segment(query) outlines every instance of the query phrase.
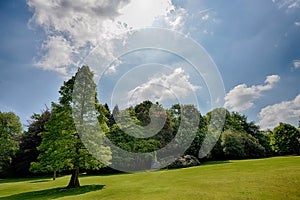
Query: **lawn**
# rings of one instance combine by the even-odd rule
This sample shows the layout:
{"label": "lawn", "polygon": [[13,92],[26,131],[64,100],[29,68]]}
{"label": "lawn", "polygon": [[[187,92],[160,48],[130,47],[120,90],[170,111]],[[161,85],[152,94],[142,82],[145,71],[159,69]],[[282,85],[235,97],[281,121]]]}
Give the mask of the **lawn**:
{"label": "lawn", "polygon": [[23,200],[32,199],[84,199],[91,200],[95,199],[112,200],[140,200],[159,199],[168,200],[185,199],[189,200],[210,199],[300,199],[300,156],[287,156],[253,160],[209,162],[197,167],[173,170],[165,170],[153,172],[147,172],[132,174],[125,174],[100,176],[80,176],[81,187],[77,189],[63,189],[67,184],[70,177],[68,176],[61,177],[54,181],[50,178],[20,179],[10,179],[0,180],[0,200],[5,199]]}

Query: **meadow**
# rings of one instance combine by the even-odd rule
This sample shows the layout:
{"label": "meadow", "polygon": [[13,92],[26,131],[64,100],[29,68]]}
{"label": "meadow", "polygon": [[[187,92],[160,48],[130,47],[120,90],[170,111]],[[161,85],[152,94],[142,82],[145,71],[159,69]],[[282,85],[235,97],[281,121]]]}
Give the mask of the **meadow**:
{"label": "meadow", "polygon": [[81,175],[80,178],[81,187],[74,189],[66,189],[64,188],[68,183],[70,176],[64,176],[57,178],[54,182],[51,178],[46,177],[21,179],[0,179],[0,199],[23,200],[40,199],[38,200],[55,199],[83,199],[94,200],[98,199],[105,200],[153,200],[174,200],[224,199],[300,199],[300,156],[287,156],[248,160],[234,160],[210,162],[203,163],[200,166],[182,169],[168,170],[163,170],[151,172],[143,172],[132,174],[102,175],[93,176]]}

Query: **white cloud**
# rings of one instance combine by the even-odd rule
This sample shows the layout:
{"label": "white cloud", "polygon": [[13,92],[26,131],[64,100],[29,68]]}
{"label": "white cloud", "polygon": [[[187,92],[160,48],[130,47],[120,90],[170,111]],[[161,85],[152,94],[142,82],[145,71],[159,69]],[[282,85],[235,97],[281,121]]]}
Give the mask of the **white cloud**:
{"label": "white cloud", "polygon": [[45,53],[38,60],[36,65],[44,69],[56,71],[64,75],[70,75],[73,71],[72,66],[76,67],[80,65],[85,56],[98,45],[105,47],[107,49],[101,48],[97,48],[100,54],[109,59],[114,59],[113,55],[111,51],[113,48],[111,42],[108,42],[113,38],[117,38],[119,34],[127,29],[111,20],[119,15],[118,10],[130,1],[126,0],[101,1],[93,0],[89,1],[79,0],[75,1],[69,0],[56,0],[52,1],[34,0],[28,0],[27,3],[33,12],[33,15],[30,21],[30,25],[36,25],[42,27],[48,37],[42,46],[42,53]]}
{"label": "white cloud", "polygon": [[[35,64],[37,65],[43,69],[48,70],[52,70],[57,72],[65,76],[67,75],[67,73],[66,69],[72,64],[74,64],[72,59],[73,49],[69,42],[64,38],[60,36],[50,36],[47,40],[42,46],[42,49],[46,49],[48,50],[47,54],[43,56],[44,57]],[[54,61],[56,62],[51,62]]]}
{"label": "white cloud", "polygon": [[300,60],[294,60],[293,63],[293,65],[295,69],[299,69],[300,67]]}
{"label": "white cloud", "polygon": [[300,93],[294,100],[288,101],[284,101],[280,103],[272,105],[270,105],[262,109],[261,110],[258,116],[260,120],[258,124],[260,125],[262,129],[271,129],[278,125],[280,122],[289,123],[296,125],[299,120],[300,114]]}
{"label": "white cloud", "polygon": [[209,19],[209,15],[207,14],[203,16],[202,17],[201,19],[205,21]]}
{"label": "white cloud", "polygon": [[162,74],[157,74],[152,77],[145,83],[139,86],[128,92],[128,98],[131,105],[134,104],[139,103],[145,100],[149,100],[155,102],[162,102],[166,100],[173,100],[179,97],[180,98],[186,97],[192,94],[201,87],[193,85],[189,80],[189,77],[182,68],[176,68],[172,73],[168,75]]}
{"label": "white cloud", "polygon": [[[99,55],[102,59],[112,61],[116,59],[114,50],[115,46],[114,42],[118,40],[122,42],[126,39],[125,33],[132,28],[138,28],[151,26],[159,19],[163,18],[166,23],[161,26],[178,28],[182,26],[184,22],[183,17],[185,10],[174,7],[171,0],[90,0],[89,1],[83,0],[54,0],[50,1],[38,0],[27,0],[27,4],[32,11],[33,15],[30,21],[30,25],[36,25],[43,28],[48,38],[43,43],[41,50],[42,54],[37,59],[36,65],[43,69],[56,71],[64,75],[69,75],[80,65],[85,64],[85,56],[90,55],[91,51],[95,55]],[[90,63],[99,63],[99,56],[97,61]],[[111,68],[111,72],[116,71],[115,68]],[[97,66],[89,66],[93,68]],[[94,71],[100,69],[93,69]]]}
{"label": "white cloud", "polygon": [[166,16],[172,10],[174,10],[174,6],[172,4],[171,0],[150,0],[152,1],[146,0],[131,0],[131,2],[119,10],[119,11],[121,15],[115,19],[118,21],[124,22],[130,27],[135,27],[133,28],[142,27],[147,27],[152,26],[153,23],[157,17],[162,16]]}
{"label": "white cloud", "polygon": [[188,13],[186,9],[179,7],[172,6],[168,13],[167,13],[164,15],[163,15],[156,17],[156,19],[153,24],[154,27],[164,28],[168,28],[174,30],[183,32],[184,30],[185,21],[188,16]]}
{"label": "white cloud", "polygon": [[273,3],[280,9],[289,9],[287,10],[291,9],[300,8],[300,0],[272,0]]}
{"label": "white cloud", "polygon": [[171,30],[176,30],[181,31],[183,28],[185,23],[185,19],[187,15],[187,11],[186,10],[182,8],[177,8],[179,9],[174,10],[165,17],[165,20],[168,25],[167,27],[173,29]]}
{"label": "white cloud", "polygon": [[300,26],[300,21],[298,22],[293,23],[296,25],[294,26]]}
{"label": "white cloud", "polygon": [[265,81],[265,85],[254,85],[250,87],[249,87],[245,84],[241,84],[235,87],[225,95],[225,107],[233,111],[237,111],[237,112],[246,110],[254,106],[254,101],[260,97],[262,92],[265,91],[269,90],[273,88],[274,84],[278,82],[280,78],[278,75],[272,75],[267,77]]}

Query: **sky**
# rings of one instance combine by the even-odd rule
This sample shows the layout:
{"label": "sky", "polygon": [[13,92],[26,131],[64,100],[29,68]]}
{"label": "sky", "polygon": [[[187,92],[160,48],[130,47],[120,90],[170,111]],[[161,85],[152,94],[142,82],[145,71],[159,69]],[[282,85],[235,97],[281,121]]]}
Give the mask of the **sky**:
{"label": "sky", "polygon": [[101,103],[107,103],[111,108],[116,104],[124,107],[132,105],[147,99],[160,102],[167,107],[175,103],[192,103],[197,105],[203,114],[218,106],[244,114],[263,129],[272,129],[281,122],[290,123],[298,127],[300,116],[300,0],[255,0],[249,1],[233,0],[229,3],[222,0],[104,0],[77,1],[67,0],[8,0],[0,2],[0,111],[4,112],[13,111],[18,115],[25,126],[33,113],[40,113],[59,98],[58,91],[61,85],[73,75],[80,66],[89,65],[95,74],[95,81],[98,86],[98,97]]}

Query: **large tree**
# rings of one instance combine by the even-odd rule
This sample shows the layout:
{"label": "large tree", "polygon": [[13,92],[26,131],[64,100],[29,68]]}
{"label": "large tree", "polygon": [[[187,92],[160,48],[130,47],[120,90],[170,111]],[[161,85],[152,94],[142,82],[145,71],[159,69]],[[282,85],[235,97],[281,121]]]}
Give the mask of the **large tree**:
{"label": "large tree", "polygon": [[[93,80],[93,74],[87,66],[82,66],[72,78],[64,83],[59,92],[61,96],[58,103],[52,103],[52,114],[50,119],[45,126],[46,131],[40,134],[42,141],[38,149],[40,151],[39,162],[32,163],[31,169],[35,171],[51,171],[72,170],[72,175],[67,188],[73,188],[81,186],[78,178],[80,170],[94,169],[98,169],[108,164],[111,157],[111,150],[107,147],[103,147],[102,142],[104,131],[107,131],[106,121],[103,113],[99,113],[106,109],[98,103],[96,89],[96,85]],[[101,163],[93,156],[101,159]],[[92,153],[91,151],[92,146],[94,148]],[[91,143],[90,139],[94,140]]]}
{"label": "large tree", "polygon": [[20,136],[22,132],[22,126],[18,117],[12,112],[0,112],[0,165],[0,175],[5,175],[5,174],[10,167],[12,160],[13,157],[17,151],[19,147],[19,145],[18,141]]}
{"label": "large tree", "polygon": [[289,124],[284,123],[280,123],[277,127],[275,127],[273,131],[272,146],[275,152],[279,153],[280,155],[293,154],[300,154],[300,134],[299,130],[295,127]]}

